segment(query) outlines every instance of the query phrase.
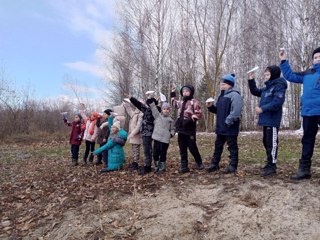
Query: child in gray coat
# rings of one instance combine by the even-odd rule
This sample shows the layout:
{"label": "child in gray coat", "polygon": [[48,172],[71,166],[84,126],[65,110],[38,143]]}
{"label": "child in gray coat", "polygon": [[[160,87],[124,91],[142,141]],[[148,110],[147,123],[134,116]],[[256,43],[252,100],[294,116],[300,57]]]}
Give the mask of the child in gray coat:
{"label": "child in gray coat", "polygon": [[154,140],[153,155],[155,166],[155,173],[161,173],[166,171],[166,158],[170,140],[175,134],[174,124],[174,120],[170,117],[171,107],[167,102],[162,104],[161,110],[161,114],[158,110],[157,107],[154,103],[150,104],[151,110],[152,110],[152,114],[155,119],[154,124],[154,128],[152,138]]}

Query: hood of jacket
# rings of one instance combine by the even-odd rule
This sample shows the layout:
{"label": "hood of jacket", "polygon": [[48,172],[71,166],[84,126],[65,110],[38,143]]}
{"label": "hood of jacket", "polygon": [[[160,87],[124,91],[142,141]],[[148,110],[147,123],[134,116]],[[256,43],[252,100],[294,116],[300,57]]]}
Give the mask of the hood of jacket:
{"label": "hood of jacket", "polygon": [[274,85],[282,85],[286,90],[287,88],[287,82],[284,78],[280,77],[272,80],[269,80],[265,82],[266,87],[270,87]]}

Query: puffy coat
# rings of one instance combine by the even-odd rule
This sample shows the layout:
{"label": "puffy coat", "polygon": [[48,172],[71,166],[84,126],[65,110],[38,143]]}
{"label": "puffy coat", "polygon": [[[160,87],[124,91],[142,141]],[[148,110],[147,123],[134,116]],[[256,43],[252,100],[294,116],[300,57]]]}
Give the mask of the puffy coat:
{"label": "puffy coat", "polygon": [[259,116],[258,124],[262,126],[280,127],[281,120],[282,116],[282,107],[285,100],[285,93],[287,88],[287,84],[284,78],[280,78],[275,79],[266,81],[264,88],[257,88],[256,83],[254,79],[248,81],[250,90],[251,93],[256,96],[261,98],[259,106],[263,111]]}
{"label": "puffy coat", "polygon": [[[194,135],[196,134],[196,121],[198,120],[202,117],[201,104],[199,100],[193,98],[194,93],[194,89],[193,86],[189,85],[185,85],[181,89],[186,86],[190,89],[191,89],[191,93],[190,97],[186,97],[185,99],[180,101],[176,100],[176,94],[175,92],[171,92],[171,100],[172,106],[178,109],[178,117],[175,124],[176,132],[188,135]],[[182,91],[180,91],[181,97],[182,95]],[[195,121],[192,118],[192,117],[197,120]]]}
{"label": "puffy coat", "polygon": [[75,145],[81,145],[82,140],[83,136],[82,124],[81,121],[77,122],[75,122],[75,121],[71,123],[69,122],[65,119],[64,121],[67,126],[71,127],[70,140],[70,144]]}
{"label": "puffy coat", "polygon": [[240,120],[243,103],[242,98],[238,90],[234,88],[230,88],[232,89],[226,90],[221,92],[220,96],[218,98],[216,105],[212,105],[211,107],[208,107],[208,110],[213,113],[216,113],[217,117],[216,122],[216,134],[221,135],[231,136],[235,136],[239,134],[240,124]]}
{"label": "puffy coat", "polygon": [[108,164],[107,169],[110,170],[117,170],[121,168],[124,165],[125,161],[125,153],[123,147],[124,146],[128,136],[126,131],[122,129],[121,128],[117,134],[111,134],[106,144],[94,151],[94,154],[97,155],[101,153],[106,150],[108,150]]}
{"label": "puffy coat", "polygon": [[138,109],[133,110],[129,103],[123,103],[123,105],[126,110],[126,111],[130,118],[129,125],[129,134],[130,138],[128,140],[130,144],[141,144],[142,142],[142,140],[140,132],[141,122],[142,124],[143,113]]}
{"label": "puffy coat", "polygon": [[167,145],[170,141],[170,138],[174,136],[175,132],[174,125],[174,120],[170,117],[172,116],[165,116],[161,113],[158,110],[155,104],[153,103],[149,106],[151,106],[152,113],[154,118],[155,118],[155,125],[154,130],[152,135],[152,139],[156,140],[163,143],[167,143]]}
{"label": "puffy coat", "polygon": [[301,116],[313,116],[320,115],[320,64],[314,64],[312,69],[310,69],[304,72],[293,72],[287,60],[283,60],[280,65],[281,70],[285,79],[291,82],[303,84],[303,92],[301,100],[302,106]]}

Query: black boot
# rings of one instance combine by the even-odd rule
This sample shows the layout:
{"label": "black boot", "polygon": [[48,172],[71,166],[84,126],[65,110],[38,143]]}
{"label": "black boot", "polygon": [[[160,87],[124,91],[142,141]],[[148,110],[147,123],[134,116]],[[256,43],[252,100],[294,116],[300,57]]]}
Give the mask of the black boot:
{"label": "black boot", "polygon": [[205,170],[210,173],[211,172],[215,172],[219,170],[219,164],[215,163],[211,163],[211,165]]}
{"label": "black boot", "polygon": [[77,166],[78,164],[78,160],[74,158],[72,158],[72,164],[73,166]]}
{"label": "black boot", "polygon": [[94,156],[92,152],[89,157],[89,162],[91,162],[92,163],[94,159]]}
{"label": "black boot", "polygon": [[140,172],[139,170],[139,175],[143,175],[147,174],[151,172],[151,166],[143,166],[145,167],[141,168]]}
{"label": "black boot", "polygon": [[137,162],[133,162],[129,165],[129,169],[132,170],[138,170],[139,168],[139,166]]}
{"label": "black boot", "polygon": [[276,164],[274,163],[269,162],[263,169],[262,176],[268,176],[276,174]]}
{"label": "black boot", "polygon": [[293,180],[297,180],[310,179],[311,177],[311,160],[307,160],[301,159],[299,161],[299,167],[296,175],[291,176],[290,178]]}
{"label": "black boot", "polygon": [[82,166],[86,166],[87,164],[87,158],[85,157],[84,156]]}
{"label": "black boot", "polygon": [[201,163],[202,164],[197,165],[199,164],[196,164],[195,169],[198,170],[203,170],[204,169],[204,165]]}
{"label": "black boot", "polygon": [[225,174],[229,174],[234,173],[238,170],[237,169],[236,167],[232,165],[228,165],[226,169],[223,170],[224,175]]}
{"label": "black boot", "polygon": [[179,171],[179,173],[183,174],[186,173],[190,172],[190,170],[188,166],[188,159],[181,159],[181,167]]}

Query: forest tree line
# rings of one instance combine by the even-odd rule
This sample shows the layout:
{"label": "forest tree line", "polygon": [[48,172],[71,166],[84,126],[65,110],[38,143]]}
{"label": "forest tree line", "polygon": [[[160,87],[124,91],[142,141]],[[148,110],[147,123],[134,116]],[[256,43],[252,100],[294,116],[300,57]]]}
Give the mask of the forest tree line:
{"label": "forest tree line", "polygon": [[[237,84],[244,101],[241,123],[242,130],[251,130],[256,129],[257,116],[253,110],[260,100],[250,94],[247,82],[247,71],[256,65],[260,67],[256,75],[257,84],[262,87],[264,82],[263,71],[269,65],[278,65],[280,61],[278,55],[280,48],[285,48],[290,62],[295,71],[303,71],[311,66],[311,52],[319,45],[320,21],[318,11],[320,0],[285,0],[281,1],[271,0],[212,0],[118,0],[116,12],[117,17],[112,46],[101,45],[105,52],[105,65],[108,72],[105,97],[109,107],[120,104],[127,92],[138,98],[145,98],[144,93],[149,90],[163,93],[169,98],[172,86],[182,86],[187,83],[193,84],[196,90],[195,97],[204,102],[209,97],[217,98],[219,94],[219,81],[222,75],[233,72],[236,76]],[[74,103],[45,100],[41,101],[32,99],[32,94],[26,90],[16,90],[5,73],[5,69],[0,70],[0,136],[4,137],[16,133],[29,134],[36,131],[54,132],[65,130],[59,113],[63,111],[73,112],[76,108]],[[301,85],[288,83],[282,127],[295,129],[300,127]],[[208,113],[203,105],[203,117],[198,126],[199,131],[214,131],[213,116]],[[72,93],[77,94],[74,88]]]}

